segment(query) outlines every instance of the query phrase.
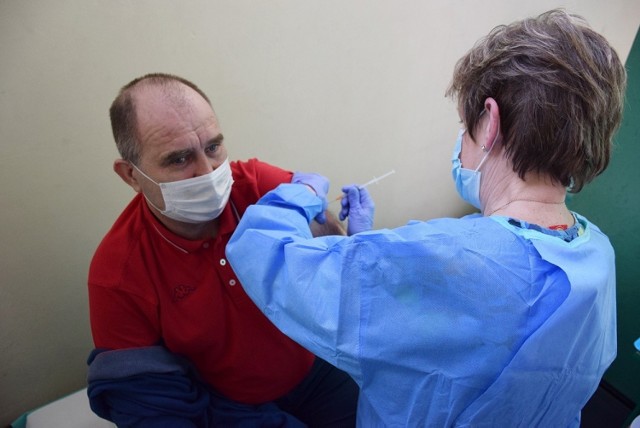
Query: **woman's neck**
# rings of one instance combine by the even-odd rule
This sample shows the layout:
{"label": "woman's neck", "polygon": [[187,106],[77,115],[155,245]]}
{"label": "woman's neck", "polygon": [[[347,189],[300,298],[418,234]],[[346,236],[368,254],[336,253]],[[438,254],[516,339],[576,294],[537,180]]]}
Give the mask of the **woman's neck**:
{"label": "woman's neck", "polygon": [[541,178],[533,174],[527,175],[523,181],[516,176],[500,182],[508,184],[500,186],[495,186],[493,191],[489,191],[487,201],[484,205],[483,212],[484,216],[499,215],[512,217],[545,227],[554,226],[565,226],[570,227],[574,222],[573,216],[565,205],[566,189],[562,186],[552,182],[548,179]]}

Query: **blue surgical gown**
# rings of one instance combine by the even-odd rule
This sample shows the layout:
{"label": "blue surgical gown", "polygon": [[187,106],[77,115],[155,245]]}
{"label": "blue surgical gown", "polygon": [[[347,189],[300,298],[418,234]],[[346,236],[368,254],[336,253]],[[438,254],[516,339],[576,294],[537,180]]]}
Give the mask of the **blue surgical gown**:
{"label": "blue surgical gown", "polygon": [[314,353],[349,373],[361,387],[357,421],[360,427],[563,427],[579,425],[581,411],[616,354],[615,287],[614,252],[607,237],[594,225],[574,212],[582,227],[582,234],[569,242],[502,217],[470,216],[413,223],[394,229],[365,232],[349,237],[335,236],[312,239],[307,223],[323,208],[319,199],[301,185],[283,184],[246,211],[227,248],[227,257],[250,297],[279,329]]}

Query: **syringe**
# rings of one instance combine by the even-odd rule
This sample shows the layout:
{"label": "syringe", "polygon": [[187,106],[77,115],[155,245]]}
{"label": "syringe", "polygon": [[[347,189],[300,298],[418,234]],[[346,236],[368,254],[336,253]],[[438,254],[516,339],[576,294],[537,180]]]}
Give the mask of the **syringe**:
{"label": "syringe", "polygon": [[[393,169],[388,172],[378,177],[375,177],[371,180],[363,184],[358,186],[359,190],[367,187],[372,184],[378,183],[378,182],[396,172],[395,171],[394,169]],[[343,198],[343,195],[340,195],[332,201],[332,202],[340,200]]]}

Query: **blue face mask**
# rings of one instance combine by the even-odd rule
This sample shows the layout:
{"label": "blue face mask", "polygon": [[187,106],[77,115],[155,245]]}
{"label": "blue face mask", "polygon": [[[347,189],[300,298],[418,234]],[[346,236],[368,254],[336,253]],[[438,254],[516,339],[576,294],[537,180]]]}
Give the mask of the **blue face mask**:
{"label": "blue face mask", "polygon": [[460,157],[463,136],[466,130],[460,130],[456,142],[452,158],[452,175],[458,192],[461,198],[478,209],[481,209],[480,198],[480,187],[481,173],[479,170],[489,155],[489,152],[487,152],[475,170],[466,169],[462,167]]}

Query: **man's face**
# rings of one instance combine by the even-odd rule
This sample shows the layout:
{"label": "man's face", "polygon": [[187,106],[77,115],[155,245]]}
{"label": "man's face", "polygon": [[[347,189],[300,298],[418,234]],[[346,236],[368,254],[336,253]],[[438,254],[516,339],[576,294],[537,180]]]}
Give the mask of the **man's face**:
{"label": "man's face", "polygon": [[[138,124],[138,138],[140,145],[140,161],[137,167],[157,183],[177,181],[208,174],[222,164],[227,157],[227,152],[215,113],[206,101],[197,92],[184,85],[183,97],[167,97],[159,87],[142,87],[135,95]],[[140,189],[154,205],[161,209],[165,208],[159,187],[134,169],[133,173]]]}

